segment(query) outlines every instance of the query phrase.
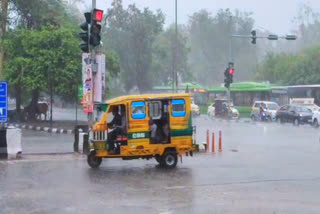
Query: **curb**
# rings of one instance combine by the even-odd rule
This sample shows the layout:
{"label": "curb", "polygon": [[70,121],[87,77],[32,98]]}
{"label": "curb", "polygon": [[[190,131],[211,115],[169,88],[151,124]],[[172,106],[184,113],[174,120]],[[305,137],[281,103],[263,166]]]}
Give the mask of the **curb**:
{"label": "curb", "polygon": [[73,129],[55,128],[43,127],[39,126],[27,125],[23,124],[25,125],[17,124],[6,123],[5,122],[4,127],[14,127],[24,129],[38,131],[42,131],[50,133],[63,134],[73,134],[74,132],[74,130]]}

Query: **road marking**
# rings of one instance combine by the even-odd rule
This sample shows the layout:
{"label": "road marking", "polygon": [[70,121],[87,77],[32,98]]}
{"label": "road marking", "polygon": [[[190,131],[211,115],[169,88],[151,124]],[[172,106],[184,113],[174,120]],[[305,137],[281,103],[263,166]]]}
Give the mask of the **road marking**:
{"label": "road marking", "polygon": [[186,186],[175,186],[171,187],[166,187],[164,188],[168,190],[175,189],[183,189],[188,187]]}

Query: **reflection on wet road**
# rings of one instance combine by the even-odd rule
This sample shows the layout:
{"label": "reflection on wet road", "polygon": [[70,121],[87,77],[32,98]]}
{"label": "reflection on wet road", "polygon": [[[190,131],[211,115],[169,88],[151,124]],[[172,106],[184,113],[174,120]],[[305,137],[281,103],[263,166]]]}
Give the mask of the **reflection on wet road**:
{"label": "reflection on wet road", "polygon": [[[214,154],[197,154],[193,157],[183,158],[183,163],[179,163],[177,168],[173,170],[165,170],[158,167],[155,160],[140,160],[124,161],[116,159],[104,160],[99,170],[90,169],[87,165],[85,157],[73,154],[63,155],[34,155],[26,156],[21,160],[0,162],[0,210],[4,213],[160,213],[319,213],[320,207],[320,173],[316,166],[320,159],[320,147],[318,130],[307,127],[282,126],[275,124],[269,124],[221,123],[203,118],[199,118],[194,121],[198,124],[198,142],[204,141],[206,129],[223,131],[223,152]],[[72,141],[72,136],[66,142]]]}

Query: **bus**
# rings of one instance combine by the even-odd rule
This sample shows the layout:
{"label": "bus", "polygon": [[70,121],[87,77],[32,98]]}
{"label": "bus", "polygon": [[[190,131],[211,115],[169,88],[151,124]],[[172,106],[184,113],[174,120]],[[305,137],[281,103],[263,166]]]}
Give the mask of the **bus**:
{"label": "bus", "polygon": [[288,95],[289,99],[296,98],[313,98],[316,105],[320,106],[320,85],[297,85],[293,86],[288,86],[287,92],[288,90]]}

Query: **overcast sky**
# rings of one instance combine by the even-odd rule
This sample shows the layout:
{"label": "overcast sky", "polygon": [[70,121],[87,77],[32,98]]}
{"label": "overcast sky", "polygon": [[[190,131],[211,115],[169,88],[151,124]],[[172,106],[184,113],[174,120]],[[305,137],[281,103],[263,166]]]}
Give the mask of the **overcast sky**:
{"label": "overcast sky", "polygon": [[[265,29],[277,34],[286,34],[297,27],[292,22],[292,20],[296,15],[299,8],[303,3],[307,3],[315,10],[319,12],[320,10],[320,0],[247,0],[178,0],[178,23],[186,24],[188,20],[188,16],[201,9],[205,9],[215,14],[221,7],[222,9],[230,8],[233,12],[236,8],[242,11],[253,12],[252,16],[255,20],[255,28]],[[148,7],[153,10],[161,9],[166,17],[166,26],[174,22],[175,16],[175,0],[123,0],[125,7],[129,4],[135,3],[140,8]],[[97,7],[105,10],[111,4],[112,0],[97,0]],[[90,6],[92,0],[86,0]]]}

